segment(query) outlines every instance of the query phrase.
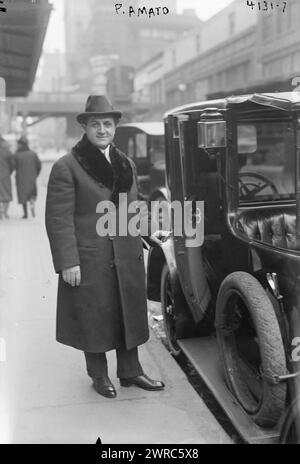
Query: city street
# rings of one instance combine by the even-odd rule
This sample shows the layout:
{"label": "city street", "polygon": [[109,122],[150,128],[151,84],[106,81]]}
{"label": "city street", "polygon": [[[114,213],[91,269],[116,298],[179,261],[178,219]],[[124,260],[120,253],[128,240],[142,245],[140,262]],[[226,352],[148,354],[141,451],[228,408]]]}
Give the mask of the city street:
{"label": "city street", "polygon": [[[129,5],[103,0],[0,0],[0,223],[0,444],[104,444],[163,444],[166,451],[176,444],[300,443],[299,371],[300,309],[300,161],[300,0],[253,2],[237,0],[163,0],[131,0]],[[152,236],[156,248],[143,249],[138,234]],[[73,155],[61,160],[48,181],[53,163],[69,152]],[[36,215],[31,209],[38,188]],[[148,272],[146,301],[144,265]],[[108,351],[126,346],[130,352]],[[57,293],[58,273],[64,274]],[[108,383],[104,351],[108,358]],[[134,349],[137,345],[142,371]],[[45,208],[48,183],[47,219]]]}
{"label": "city street", "polygon": [[161,392],[148,392],[132,387],[128,389],[120,387],[116,378],[114,353],[109,353],[110,376],[117,389],[117,399],[109,400],[100,396],[92,389],[90,380],[86,375],[83,353],[55,342],[55,314],[57,277],[54,272],[44,225],[44,209],[47,179],[51,165],[45,162],[38,184],[39,196],[36,219],[21,220],[22,212],[16,201],[9,207],[10,220],[0,221],[0,443],[73,443],[94,444],[99,436],[103,443],[180,443],[184,444],[231,443],[229,438],[189,383],[185,375],[159,340],[151,332],[151,340],[139,350],[145,372],[154,378],[162,379],[166,384],[166,390]]}

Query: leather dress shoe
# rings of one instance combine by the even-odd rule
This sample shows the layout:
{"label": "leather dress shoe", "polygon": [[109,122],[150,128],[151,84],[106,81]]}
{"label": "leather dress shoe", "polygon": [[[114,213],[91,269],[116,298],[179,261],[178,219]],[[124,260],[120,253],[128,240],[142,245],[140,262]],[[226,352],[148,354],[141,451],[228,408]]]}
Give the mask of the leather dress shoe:
{"label": "leather dress shoe", "polygon": [[117,395],[116,391],[113,385],[108,377],[104,377],[102,378],[93,378],[93,386],[97,393],[105,397],[110,398],[115,398]]}
{"label": "leather dress shoe", "polygon": [[163,382],[150,379],[146,374],[138,376],[132,378],[120,379],[120,382],[121,386],[127,387],[134,386],[147,390],[152,391],[163,390],[165,386]]}

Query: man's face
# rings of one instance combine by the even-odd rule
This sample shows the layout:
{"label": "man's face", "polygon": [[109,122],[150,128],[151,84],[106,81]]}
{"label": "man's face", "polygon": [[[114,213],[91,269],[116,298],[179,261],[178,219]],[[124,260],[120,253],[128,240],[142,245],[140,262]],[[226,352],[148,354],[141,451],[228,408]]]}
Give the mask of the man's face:
{"label": "man's face", "polygon": [[104,118],[100,117],[91,117],[87,120],[86,124],[82,124],[83,127],[90,142],[95,146],[101,150],[106,149],[109,144],[113,141],[116,129],[116,123],[112,117],[106,117]]}

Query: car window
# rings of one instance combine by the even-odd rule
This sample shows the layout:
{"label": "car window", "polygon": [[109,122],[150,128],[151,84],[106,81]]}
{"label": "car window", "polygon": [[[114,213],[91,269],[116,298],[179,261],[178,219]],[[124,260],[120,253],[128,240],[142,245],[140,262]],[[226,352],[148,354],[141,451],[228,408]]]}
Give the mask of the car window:
{"label": "car window", "polygon": [[[295,149],[293,123],[292,121],[258,121],[256,122],[251,122],[252,132],[252,140],[254,132],[253,127],[255,127],[256,137],[256,146],[251,139],[251,146],[255,148],[246,154],[241,152],[246,139],[245,136],[246,131],[242,124],[238,124],[237,137],[242,133],[244,138],[244,143],[238,139],[237,143],[238,149],[239,179],[239,196],[240,202],[249,201],[266,201],[290,199],[295,198]],[[249,122],[243,125],[249,127]]]}
{"label": "car window", "polygon": [[144,133],[137,133],[136,136],[136,158],[147,158],[147,135]]}
{"label": "car window", "polygon": [[151,136],[150,139],[150,154],[151,162],[154,163],[165,160],[165,145],[164,136],[162,135],[160,136]]}
{"label": "car window", "polygon": [[133,158],[134,158],[135,150],[135,144],[133,136],[132,138],[131,136],[128,140],[128,144],[127,153],[128,157]]}

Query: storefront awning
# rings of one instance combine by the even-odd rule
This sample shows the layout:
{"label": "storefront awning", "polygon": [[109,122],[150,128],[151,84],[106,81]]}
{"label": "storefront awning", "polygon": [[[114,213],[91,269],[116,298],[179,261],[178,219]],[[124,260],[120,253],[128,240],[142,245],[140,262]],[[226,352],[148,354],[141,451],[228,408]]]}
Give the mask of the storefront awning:
{"label": "storefront awning", "polygon": [[0,77],[5,80],[7,97],[24,97],[29,93],[33,85],[38,64],[42,49],[52,7],[47,0],[14,0],[4,1],[0,8],[6,8],[6,12],[0,10]]}

